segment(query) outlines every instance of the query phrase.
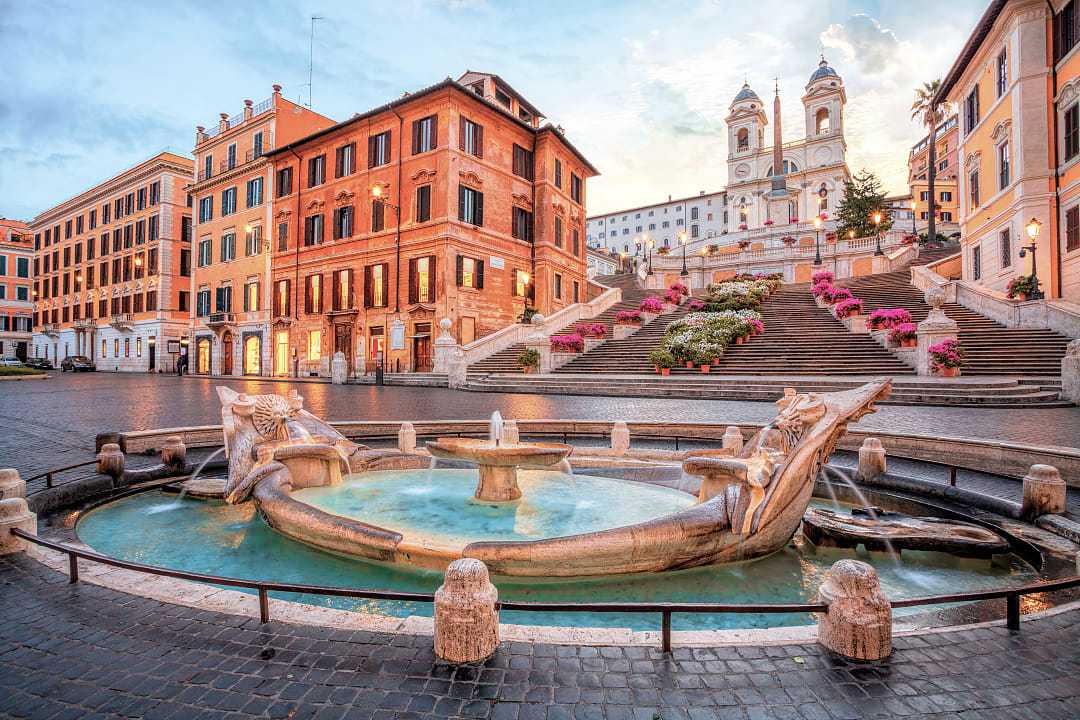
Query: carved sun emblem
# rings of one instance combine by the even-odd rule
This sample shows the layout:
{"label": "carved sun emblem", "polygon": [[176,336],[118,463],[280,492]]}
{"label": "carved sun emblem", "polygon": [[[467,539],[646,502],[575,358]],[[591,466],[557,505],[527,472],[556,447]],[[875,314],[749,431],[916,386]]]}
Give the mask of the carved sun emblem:
{"label": "carved sun emblem", "polygon": [[276,395],[261,395],[256,397],[252,417],[252,421],[256,429],[264,438],[273,439],[281,439],[285,437],[284,427],[287,419],[294,416],[296,411],[292,408],[287,399]]}

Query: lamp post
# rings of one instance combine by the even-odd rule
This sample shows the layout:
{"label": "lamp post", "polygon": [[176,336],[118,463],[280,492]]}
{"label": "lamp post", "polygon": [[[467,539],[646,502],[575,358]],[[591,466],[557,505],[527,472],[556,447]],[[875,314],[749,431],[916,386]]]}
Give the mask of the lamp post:
{"label": "lamp post", "polygon": [[822,264],[820,249],[820,231],[822,227],[822,221],[820,215],[814,216],[813,224],[815,231],[815,256],[814,265],[819,266]]}
{"label": "lamp post", "polygon": [[521,323],[525,323],[528,322],[527,314],[530,306],[531,288],[531,275],[527,272],[522,272],[520,275],[523,285],[522,289],[523,293],[523,310]]}
{"label": "lamp post", "polygon": [[[401,215],[400,206],[392,203],[383,194],[383,189],[381,185],[373,185],[371,189],[371,194],[374,201],[385,207],[391,208],[395,213],[395,222],[396,244],[397,253],[400,258],[400,242],[401,244],[400,231],[401,227],[400,223]],[[400,308],[400,259],[398,261],[398,267],[395,274],[395,312],[399,312]]]}
{"label": "lamp post", "polygon": [[916,212],[917,204],[914,198],[911,202],[912,218],[912,231],[913,235],[917,234],[916,223]]}
{"label": "lamp post", "polygon": [[635,251],[635,257],[639,257],[641,255],[642,245],[642,240],[641,236],[635,236],[634,240],[636,248]]}
{"label": "lamp post", "polygon": [[1031,243],[1029,246],[1022,247],[1019,253],[1020,257],[1024,258],[1030,251],[1032,259],[1032,270],[1031,274],[1032,284],[1032,290],[1028,295],[1028,299],[1033,300],[1043,299],[1045,297],[1043,292],[1039,288],[1039,283],[1037,275],[1037,269],[1036,254],[1037,244],[1036,242],[1041,230],[1041,223],[1038,219],[1033,217],[1026,225],[1026,231]]}
{"label": "lamp post", "polygon": [[872,220],[875,227],[875,233],[876,245],[875,256],[880,256],[884,254],[881,248],[880,224],[882,220],[882,214],[880,211],[876,211],[872,216]]}
{"label": "lamp post", "polygon": [[653,270],[651,265],[652,249],[654,245],[654,241],[650,238],[646,240],[646,246],[648,251],[647,256],[647,276],[653,276]]}
{"label": "lamp post", "polygon": [[678,232],[678,240],[681,246],[682,246],[683,264],[682,270],[680,274],[681,278],[690,275],[687,268],[686,251],[687,235],[685,230]]}

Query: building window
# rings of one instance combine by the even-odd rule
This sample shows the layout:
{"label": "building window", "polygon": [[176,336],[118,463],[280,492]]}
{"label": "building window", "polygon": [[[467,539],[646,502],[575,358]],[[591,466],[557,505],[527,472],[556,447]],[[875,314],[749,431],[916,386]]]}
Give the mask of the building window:
{"label": "building window", "polygon": [[575,174],[571,173],[571,198],[575,203],[582,204],[583,188],[583,180]]}
{"label": "building window", "polygon": [[1076,3],[1071,1],[1063,6],[1060,12],[1053,16],[1054,62],[1060,61],[1075,45],[1080,37],[1077,26]]}
{"label": "building window", "polygon": [[478,158],[483,158],[483,126],[469,120],[462,116],[460,119],[459,130],[459,149]]}
{"label": "building window", "polygon": [[310,188],[323,184],[325,181],[325,155],[321,155],[309,159],[308,164],[308,180],[307,187]]}
{"label": "building window", "polygon": [[323,229],[324,231],[324,218],[322,214],[305,217],[305,229],[304,246],[310,246],[322,243],[324,238]]}
{"label": "building window", "polygon": [[575,304],[580,302],[580,286],[579,281],[575,280],[573,282],[573,296],[572,300]]}
{"label": "building window", "polygon": [[1007,141],[998,146],[998,151],[999,189],[1002,190],[1006,189],[1010,183],[1010,169],[1009,144]]}
{"label": "building window", "polygon": [[416,189],[416,203],[415,208],[416,222],[426,222],[430,221],[431,215],[431,185],[422,185]]}
{"label": "building window", "polygon": [[227,146],[227,168],[231,169],[235,168],[236,164],[236,144],[234,143]]}
{"label": "building window", "polygon": [[196,316],[202,317],[210,314],[210,292],[208,288],[204,288],[199,290],[197,294],[196,311]]}
{"label": "building window", "polygon": [[1080,248],[1080,206],[1074,206],[1066,211],[1065,215],[1066,239],[1066,248],[1067,252],[1075,251]]}
{"label": "building window", "polygon": [[199,203],[199,222],[201,223],[210,221],[213,217],[213,197],[211,196],[200,198]]}
{"label": "building window", "polygon": [[555,299],[562,300],[562,275],[556,272],[554,275],[554,295]]}
{"label": "building window", "polygon": [[277,281],[274,295],[273,310],[274,317],[282,317],[288,315],[290,308],[291,295],[290,281],[286,279]]}
{"label": "building window", "polygon": [[244,287],[244,312],[255,312],[260,309],[259,294],[259,287],[260,283],[257,281],[248,281]]}
{"label": "building window", "polygon": [[146,206],[147,192],[145,188],[141,188],[137,190],[137,210],[142,211]]}
{"label": "building window", "polygon": [[336,270],[333,274],[332,302],[334,311],[346,310],[354,307],[353,298],[353,274],[351,269]]}
{"label": "building window", "polygon": [[305,277],[305,289],[304,308],[306,314],[319,314],[323,312],[322,289],[321,284],[322,274],[314,274]]}
{"label": "building window", "polygon": [[198,267],[206,267],[211,264],[212,252],[212,239],[207,237],[200,240],[198,254]]}
{"label": "building window", "polygon": [[355,171],[355,143],[350,143],[336,149],[335,171],[335,177],[340,178],[345,176],[352,175]]}
{"label": "building window", "polygon": [[1004,94],[1007,87],[1008,78],[1007,63],[1007,51],[1004,48],[997,57],[996,64],[997,71],[996,76],[996,84],[997,96],[1000,97]]}
{"label": "building window", "polygon": [[1011,247],[1011,237],[1010,230],[1007,228],[1001,231],[999,236],[1000,244],[1001,267],[1006,268],[1011,266],[1011,258],[1012,254]]}
{"label": "building window", "polygon": [[435,302],[435,256],[425,256],[409,259],[409,300],[410,304]]}
{"label": "building window", "polygon": [[749,132],[747,128],[742,128],[737,131],[736,140],[736,151],[739,152],[744,151],[749,149]]}
{"label": "building window", "polygon": [[977,168],[970,172],[969,177],[969,185],[971,205],[971,210],[974,210],[979,207],[980,203],[979,186],[979,172]]}
{"label": "building window", "polygon": [[288,246],[288,228],[289,226],[287,222],[282,222],[278,224],[277,241],[277,248],[278,252],[283,252],[287,250]]}
{"label": "building window", "polygon": [[278,170],[276,174],[276,196],[279,198],[292,193],[292,173],[293,171],[291,167],[286,167]]}
{"label": "building window", "polygon": [[263,203],[264,182],[264,178],[260,176],[252,179],[247,182],[247,208],[257,207]]}
{"label": "building window", "polygon": [[256,255],[261,252],[262,240],[262,225],[254,225],[246,232],[245,243],[245,253],[248,257]]}
{"label": "building window", "polygon": [[972,273],[973,279],[977,281],[981,279],[981,246],[975,246],[972,250]]}
{"label": "building window", "polygon": [[[953,215],[951,211],[942,211],[941,214],[941,218],[943,222],[953,222]],[[924,214],[924,220],[925,218],[925,212]]]}
{"label": "building window", "polygon": [[572,253],[576,256],[580,256],[580,234],[578,228],[572,228]]}
{"label": "building window", "polygon": [[412,154],[414,155],[430,151],[437,147],[437,116],[432,115],[413,122],[412,127]]}
{"label": "building window", "polygon": [[562,167],[561,162],[558,158],[554,158],[554,183],[557,188],[562,189]]}
{"label": "building window", "polygon": [[388,289],[387,285],[388,269],[387,262],[374,265],[365,266],[364,291],[364,302],[366,308],[377,308],[388,307]]}
{"label": "building window", "polygon": [[563,244],[563,227],[562,218],[558,216],[555,216],[554,221],[554,243],[557,248],[562,248]]}
{"label": "building window", "polygon": [[484,261],[473,258],[460,255],[456,259],[457,264],[456,271],[456,283],[458,287],[478,289],[483,289],[484,269]]}
{"label": "building window", "polygon": [[321,330],[309,330],[307,340],[307,357],[308,361],[321,360]]}
{"label": "building window", "polygon": [[236,202],[237,190],[235,186],[222,191],[221,198],[221,214],[223,218],[236,212]]}
{"label": "building window", "polygon": [[965,135],[972,131],[979,120],[979,103],[978,86],[976,85],[968,95],[964,102]]}
{"label": "building window", "polygon": [[346,206],[334,209],[333,222],[333,238],[336,240],[353,236],[354,220],[354,206]]}
{"label": "building window", "polygon": [[532,234],[533,222],[532,213],[520,207],[512,207],[512,236],[517,239],[527,242],[532,242]]}
{"label": "building window", "polygon": [[391,132],[388,130],[376,135],[368,138],[368,167],[372,168],[388,164],[391,158],[390,151]]}
{"label": "building window", "polygon": [[1064,111],[1064,136],[1063,141],[1064,159],[1066,162],[1076,157],[1080,152],[1080,102],[1076,103]]}
{"label": "building window", "polygon": [[263,133],[260,131],[253,134],[253,143],[252,158],[256,159],[262,156],[264,151],[263,146]]}
{"label": "building window", "polygon": [[230,232],[223,235],[220,244],[220,262],[227,262],[235,259],[235,234]]}
{"label": "building window", "polygon": [[516,175],[529,180],[533,180],[533,153],[518,145],[514,144],[513,149],[512,171]]}
{"label": "building window", "polygon": [[952,202],[952,191],[942,191],[940,194],[940,198],[941,202]]}
{"label": "building window", "polygon": [[384,215],[385,211],[385,207],[384,203],[378,200],[372,200],[371,215],[371,232],[383,232],[385,225],[385,220]]}
{"label": "building window", "polygon": [[927,191],[920,191],[920,198],[919,196],[920,201],[925,202],[929,200],[929,192]]}
{"label": "building window", "polygon": [[517,297],[525,297],[528,289],[528,274],[522,271],[514,269],[513,274],[513,294]]}
{"label": "building window", "polygon": [[471,224],[478,226],[483,226],[483,193],[463,185],[459,185],[459,220]]}

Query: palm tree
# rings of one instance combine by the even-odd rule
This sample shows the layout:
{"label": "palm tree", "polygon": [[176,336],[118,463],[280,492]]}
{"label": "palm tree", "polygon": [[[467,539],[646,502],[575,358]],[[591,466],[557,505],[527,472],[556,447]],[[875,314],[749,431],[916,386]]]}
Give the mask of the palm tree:
{"label": "palm tree", "polygon": [[912,106],[912,119],[919,120],[928,127],[929,154],[928,159],[928,195],[929,199],[927,236],[930,241],[936,241],[935,192],[936,166],[936,131],[938,126],[944,119],[943,105],[939,103],[934,103],[941,86],[941,79],[936,79],[931,82],[926,82],[915,90],[915,100]]}

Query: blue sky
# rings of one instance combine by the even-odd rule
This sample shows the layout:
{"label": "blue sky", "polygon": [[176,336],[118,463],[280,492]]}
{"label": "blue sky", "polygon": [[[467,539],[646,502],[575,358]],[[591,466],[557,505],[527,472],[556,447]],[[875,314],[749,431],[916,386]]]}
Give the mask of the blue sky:
{"label": "blue sky", "polygon": [[846,81],[848,102],[846,119],[850,166],[875,170],[892,191],[904,191],[907,148],[917,140],[921,129],[907,118],[914,85],[945,73],[985,6],[985,0],[797,3],[783,0],[654,2],[502,2],[495,0],[400,0],[396,2],[281,2],[185,3],[41,2],[0,0],[0,40],[6,49],[0,81],[0,215],[26,219],[164,148],[189,154],[196,125],[213,125],[220,112],[237,113],[244,99],[262,100],[276,81],[289,99],[307,98],[309,15],[325,16],[316,28],[313,108],[338,120],[470,68],[498,73],[556,122],[603,173],[589,185],[589,213],[598,213],[722,187],[726,181],[724,117],[745,76],[764,98],[778,76],[786,111],[785,140],[803,134],[799,96],[822,51]]}

